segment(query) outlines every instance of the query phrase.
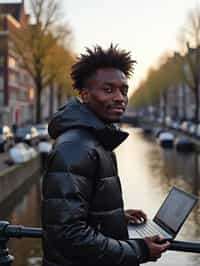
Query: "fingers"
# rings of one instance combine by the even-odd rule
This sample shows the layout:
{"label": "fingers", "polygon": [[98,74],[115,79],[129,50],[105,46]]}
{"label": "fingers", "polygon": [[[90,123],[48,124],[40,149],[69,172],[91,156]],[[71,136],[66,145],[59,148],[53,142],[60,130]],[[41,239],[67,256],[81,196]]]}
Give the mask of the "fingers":
{"label": "fingers", "polygon": [[130,216],[129,222],[139,224],[146,222],[145,221],[143,218],[143,217]]}
{"label": "fingers", "polygon": [[155,236],[147,237],[146,238],[155,243],[160,243],[158,242],[162,240],[162,238],[158,235],[153,235]]}
{"label": "fingers", "polygon": [[162,251],[166,251],[170,246],[172,244],[168,241],[165,242],[165,243],[161,245],[162,247]]}
{"label": "fingers", "polygon": [[145,221],[147,220],[147,215],[141,210],[135,210],[134,214],[132,215],[135,215],[137,218],[142,220]]}
{"label": "fingers", "polygon": [[128,216],[129,222],[140,224],[145,222],[147,219],[147,215],[141,210],[136,210],[132,209],[134,210],[127,210],[126,212],[126,216]]}
{"label": "fingers", "polygon": [[[155,236],[149,237],[144,238],[149,248],[150,252],[150,260],[155,261],[161,257],[162,253],[168,249],[170,245],[170,242],[168,241],[166,241],[158,235],[153,235]],[[162,242],[165,241],[164,243]]]}
{"label": "fingers", "polygon": [[169,248],[169,247],[171,244],[171,243],[159,235],[155,235],[151,237],[150,238],[151,242],[152,241],[157,245],[161,247],[163,251],[164,251]]}
{"label": "fingers", "polygon": [[138,215],[144,219],[145,222],[147,220],[147,216],[142,210],[138,210]]}
{"label": "fingers", "polygon": [[126,210],[126,213],[130,215],[136,215],[141,216],[145,218],[146,217],[147,219],[147,216],[142,210],[138,209],[128,209],[130,210]]}

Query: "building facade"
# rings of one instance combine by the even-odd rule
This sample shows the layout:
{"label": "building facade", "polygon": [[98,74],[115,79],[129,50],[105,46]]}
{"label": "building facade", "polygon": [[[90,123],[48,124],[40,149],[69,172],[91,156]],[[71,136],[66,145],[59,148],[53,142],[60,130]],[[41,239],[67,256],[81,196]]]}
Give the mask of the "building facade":
{"label": "building facade", "polygon": [[11,38],[11,34],[18,30],[24,23],[28,23],[28,17],[25,13],[24,6],[24,2],[20,3],[0,3],[0,124],[17,125],[21,125],[34,122],[35,104],[35,93],[34,84],[32,79],[28,72],[20,67],[20,58],[16,55],[13,44]]}

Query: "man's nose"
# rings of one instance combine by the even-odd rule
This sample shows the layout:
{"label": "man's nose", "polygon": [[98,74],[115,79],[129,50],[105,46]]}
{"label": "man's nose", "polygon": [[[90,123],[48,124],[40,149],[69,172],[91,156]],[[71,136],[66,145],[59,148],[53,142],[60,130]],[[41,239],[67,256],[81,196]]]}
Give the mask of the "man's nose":
{"label": "man's nose", "polygon": [[120,89],[119,89],[117,90],[116,91],[114,96],[114,100],[117,101],[121,101],[121,102],[125,101],[126,98],[122,93]]}

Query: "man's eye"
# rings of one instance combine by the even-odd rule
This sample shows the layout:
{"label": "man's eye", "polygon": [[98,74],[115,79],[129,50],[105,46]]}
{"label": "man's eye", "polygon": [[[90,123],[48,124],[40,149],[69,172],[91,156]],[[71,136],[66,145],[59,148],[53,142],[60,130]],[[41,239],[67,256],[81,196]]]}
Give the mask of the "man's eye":
{"label": "man's eye", "polygon": [[121,92],[124,96],[127,96],[128,92],[128,88],[123,88]]}
{"label": "man's eye", "polygon": [[106,87],[105,86],[104,91],[108,93],[112,93],[112,88],[108,87]]}

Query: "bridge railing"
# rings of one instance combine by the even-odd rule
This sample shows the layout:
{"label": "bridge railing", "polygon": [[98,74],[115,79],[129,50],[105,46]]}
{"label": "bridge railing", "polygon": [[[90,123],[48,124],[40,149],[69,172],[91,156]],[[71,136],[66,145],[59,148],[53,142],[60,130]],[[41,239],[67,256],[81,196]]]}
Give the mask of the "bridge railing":
{"label": "bridge railing", "polygon": [[11,237],[12,238],[41,238],[42,236],[42,228],[25,227],[20,225],[12,225],[8,223],[10,222],[4,221],[0,221],[0,266],[10,266],[14,260],[14,256],[10,255],[7,246],[7,244]]}
{"label": "bridge railing", "polygon": [[[12,225],[8,223],[10,222],[4,221],[0,221],[0,266],[10,266],[15,258],[13,256],[9,254],[9,251],[7,247],[7,244],[11,237],[12,238],[41,238],[43,233],[43,232],[42,228],[30,227],[26,227],[19,225]],[[200,253],[200,242],[190,242],[178,241],[174,240],[171,245],[169,249],[169,250],[176,251],[189,252],[196,253]]]}

